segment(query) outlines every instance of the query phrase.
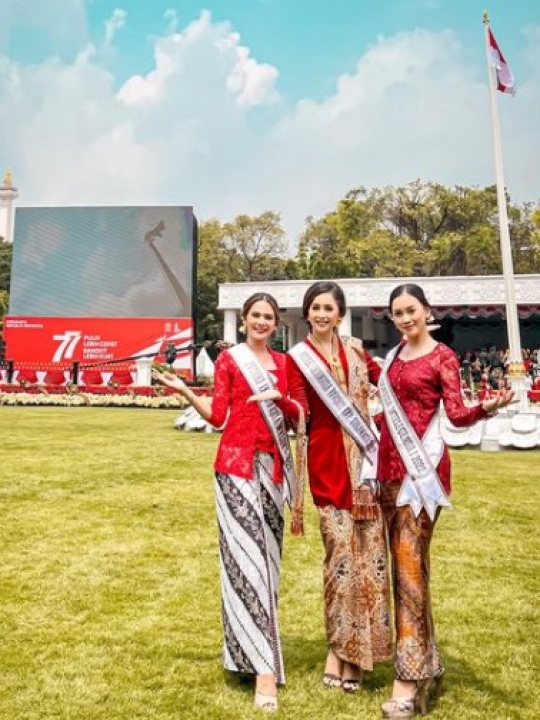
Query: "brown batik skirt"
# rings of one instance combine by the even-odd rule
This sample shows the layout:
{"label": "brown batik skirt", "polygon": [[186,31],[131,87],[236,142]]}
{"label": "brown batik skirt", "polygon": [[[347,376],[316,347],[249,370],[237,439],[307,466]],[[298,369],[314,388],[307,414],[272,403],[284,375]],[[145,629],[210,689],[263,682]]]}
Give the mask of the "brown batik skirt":
{"label": "brown batik skirt", "polygon": [[392,658],[391,628],[389,605],[389,582],[387,560],[387,551],[382,514],[375,520],[354,520],[349,511],[337,509],[330,505],[319,508],[321,534],[326,553],[323,568],[325,622],[328,645],[338,657],[365,670],[371,670],[374,664]]}
{"label": "brown batik skirt", "polygon": [[395,624],[396,632],[395,677],[400,680],[409,681],[434,678],[443,672],[443,666],[436,644],[429,589],[430,567],[430,544],[436,520],[432,522],[424,509],[417,518],[409,506],[395,507],[401,483],[381,483],[381,503],[387,526],[392,565]]}

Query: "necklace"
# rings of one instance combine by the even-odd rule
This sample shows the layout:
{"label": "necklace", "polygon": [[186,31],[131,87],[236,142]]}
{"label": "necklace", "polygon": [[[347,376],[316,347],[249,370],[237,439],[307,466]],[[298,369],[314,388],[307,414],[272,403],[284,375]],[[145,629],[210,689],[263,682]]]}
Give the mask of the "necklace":
{"label": "necklace", "polygon": [[309,338],[313,343],[319,347],[322,352],[323,356],[330,362],[337,363],[339,362],[339,358],[338,354],[334,352],[334,339],[332,335],[330,346],[330,349],[327,349],[319,339],[314,335],[310,333]]}
{"label": "necklace", "polygon": [[324,347],[324,346],[317,337],[310,333],[309,338],[320,349],[321,353],[330,366],[331,372],[342,388],[346,386],[346,379],[343,367],[339,355],[339,348],[334,352],[334,338],[332,335],[330,350]]}

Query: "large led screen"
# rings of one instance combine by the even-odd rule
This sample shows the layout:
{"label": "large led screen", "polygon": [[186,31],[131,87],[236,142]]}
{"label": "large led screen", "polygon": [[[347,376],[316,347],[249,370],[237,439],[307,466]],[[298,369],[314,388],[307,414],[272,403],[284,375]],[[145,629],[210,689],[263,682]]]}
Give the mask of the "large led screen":
{"label": "large led screen", "polygon": [[16,210],[9,316],[151,318],[192,317],[194,262],[194,219],[191,207],[23,207]]}

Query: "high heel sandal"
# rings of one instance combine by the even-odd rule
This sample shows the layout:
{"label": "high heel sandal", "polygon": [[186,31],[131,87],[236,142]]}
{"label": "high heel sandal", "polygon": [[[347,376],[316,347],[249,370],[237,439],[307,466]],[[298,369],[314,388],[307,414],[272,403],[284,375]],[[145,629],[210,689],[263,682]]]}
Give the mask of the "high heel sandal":
{"label": "high heel sandal", "polygon": [[415,686],[414,695],[405,697],[393,697],[383,704],[381,708],[383,717],[389,720],[400,720],[414,717],[417,711],[424,717],[427,713],[427,703],[428,691],[431,684],[431,678],[425,680],[417,681]]}
{"label": "high heel sandal", "polygon": [[355,693],[360,689],[362,684],[363,676],[362,670],[358,667],[347,662],[344,667],[344,675],[347,669],[355,671],[356,669],[356,677],[342,677],[341,686],[344,692],[349,693]]}
{"label": "high heel sandal", "polygon": [[335,674],[331,673],[324,673],[322,680],[324,686],[329,689],[340,688],[342,685],[342,681],[341,677]]}
{"label": "high heel sandal", "polygon": [[274,712],[278,710],[278,704],[277,695],[271,695],[265,694],[259,691],[255,691],[255,697],[254,702],[255,706],[262,710],[266,712]]}
{"label": "high heel sandal", "polygon": [[433,688],[433,694],[435,698],[439,698],[443,692],[444,669],[436,677],[423,680],[417,682],[414,696],[410,697],[401,697],[392,698],[382,705],[382,711],[383,717],[389,720],[399,720],[405,718],[412,718],[417,711],[423,716],[427,715],[428,710],[427,707],[429,691]]}
{"label": "high heel sandal", "polygon": [[[324,686],[328,689],[342,688],[342,679],[343,661],[336,655],[332,649],[329,649],[326,661],[325,669],[322,680]],[[327,670],[329,664],[333,671],[333,666],[335,666],[337,672]],[[333,660],[333,662],[329,661]]]}
{"label": "high heel sandal", "polygon": [[407,718],[412,718],[415,714],[415,697],[393,697],[384,703],[381,708],[383,718],[390,720],[401,720]]}

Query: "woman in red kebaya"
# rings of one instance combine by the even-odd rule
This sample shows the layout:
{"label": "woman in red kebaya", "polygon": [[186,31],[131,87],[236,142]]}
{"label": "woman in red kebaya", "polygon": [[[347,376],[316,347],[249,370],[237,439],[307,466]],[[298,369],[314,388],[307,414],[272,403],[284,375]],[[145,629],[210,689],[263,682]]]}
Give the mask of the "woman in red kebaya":
{"label": "woman in red kebaya", "polygon": [[284,520],[283,513],[285,499],[294,504],[295,483],[290,471],[290,454],[284,416],[298,421],[301,410],[299,404],[287,399],[286,357],[271,349],[268,343],[279,322],[279,308],[274,298],[266,293],[256,293],[245,302],[242,312],[246,341],[221,353],[216,362],[212,403],[211,408],[174,374],[154,371],[154,377],[182,394],[208,422],[217,427],[225,424],[214,465],[220,553],[221,599],[224,639],[223,661],[227,670],[256,675],[255,705],[266,711],[277,711],[277,685],[285,681],[277,611]]}
{"label": "woman in red kebaya", "polygon": [[[376,501],[375,466],[361,477],[376,449],[377,442],[369,425],[368,405],[371,383],[377,383],[380,368],[363,348],[361,341],[354,338],[340,338],[336,331],[346,311],[343,290],[334,282],[317,282],[306,291],[303,303],[303,315],[310,329],[307,339],[290,350],[287,367],[290,393],[305,409],[309,417],[307,460],[310,490],[320,518],[320,527],[325,553],[323,569],[325,622],[328,651],[322,682],[328,687],[342,688],[345,692],[355,692],[361,685],[363,670],[372,670],[373,664],[391,658],[387,553],[381,511]],[[344,425],[342,410],[356,422],[356,427]],[[356,432],[362,436],[363,446],[351,438]]]}
{"label": "woman in red kebaya", "polygon": [[380,482],[381,503],[387,524],[392,564],[396,641],[392,698],[382,705],[383,718],[411,718],[418,708],[424,715],[427,711],[427,694],[431,683],[440,692],[444,669],[435,638],[429,591],[429,548],[435,524],[442,507],[449,506],[450,480],[450,458],[439,431],[438,414],[441,399],[450,422],[459,427],[469,426],[512,402],[513,392],[507,391],[474,407],[466,407],[461,394],[459,362],[450,347],[434,340],[429,331],[430,308],[422,289],[418,285],[406,284],[395,288],[390,297],[390,313],[396,328],[403,337],[402,342],[388,353],[379,384],[379,391],[384,411],[382,422],[377,476]]}

